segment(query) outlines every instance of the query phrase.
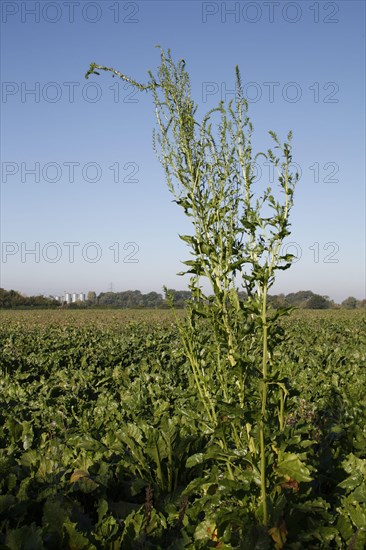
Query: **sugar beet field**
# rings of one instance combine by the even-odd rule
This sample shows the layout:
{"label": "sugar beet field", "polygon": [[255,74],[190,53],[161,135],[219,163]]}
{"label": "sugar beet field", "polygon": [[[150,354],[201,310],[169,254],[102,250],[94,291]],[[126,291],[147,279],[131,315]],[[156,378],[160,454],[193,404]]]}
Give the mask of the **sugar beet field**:
{"label": "sugar beet field", "polygon": [[[362,311],[293,312],[280,320],[281,337],[269,356],[276,378],[269,379],[265,429],[265,455],[268,525],[263,525],[263,504],[261,500],[260,399],[261,379],[256,370],[258,351],[255,326],[240,345],[241,354],[222,370],[215,369],[215,351],[209,325],[203,318],[195,328],[201,335],[194,348],[182,345],[178,325],[184,318],[182,311],[176,320],[170,311],[64,311],[2,311],[0,325],[1,365],[0,548],[12,550],[71,549],[273,549],[365,549],[366,543],[366,320]],[[237,387],[240,399],[233,398]]]}

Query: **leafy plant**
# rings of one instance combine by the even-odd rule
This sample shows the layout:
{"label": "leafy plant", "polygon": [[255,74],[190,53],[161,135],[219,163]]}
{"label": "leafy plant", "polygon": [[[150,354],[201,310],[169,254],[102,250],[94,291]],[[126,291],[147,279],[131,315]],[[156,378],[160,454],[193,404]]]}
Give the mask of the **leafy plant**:
{"label": "leafy plant", "polygon": [[[251,140],[253,128],[248,115],[248,104],[243,92],[239,68],[236,67],[236,96],[226,107],[222,101],[199,121],[197,115],[198,106],[191,97],[190,80],[183,59],[175,64],[170,53],[162,52],[157,78],[149,71],[150,81],[145,86],[114,69],[92,63],[86,77],[100,70],[109,71],[141,90],[150,90],[153,96],[159,130],[153,134],[153,143],[164,169],[167,183],[177,202],[192,221],[195,235],[180,236],[190,247],[193,259],[184,262],[191,276],[189,287],[193,298],[188,301],[188,318],[179,324],[182,343],[191,367],[195,385],[205,413],[203,422],[218,449],[212,454],[225,462],[230,480],[235,480],[235,469],[246,469],[249,463],[254,470],[259,448],[259,461],[263,526],[269,523],[267,500],[267,464],[271,453],[266,434],[271,423],[271,393],[279,394],[279,423],[283,429],[284,405],[288,391],[281,377],[281,370],[272,363],[273,352],[281,337],[277,319],[287,311],[278,309],[271,317],[267,306],[268,290],[274,284],[276,270],[290,267],[292,255],[281,255],[281,245],[289,233],[289,214],[293,201],[293,192],[298,176],[291,173],[291,132],[283,146],[274,132],[270,132],[278,155],[270,149],[265,153],[254,154]],[[280,192],[285,196],[282,202],[268,186],[258,198],[254,192],[255,162],[259,155],[264,155],[277,171]],[[247,385],[259,403],[250,413],[256,417],[248,422]],[[248,298],[244,301],[240,299],[235,280],[240,275]],[[251,454],[238,465],[233,458],[233,450]],[[210,283],[212,295],[205,295],[201,285],[202,278]],[[212,329],[203,342],[201,324]]]}
{"label": "leafy plant", "polygon": [[[261,545],[271,548],[364,548],[366,404],[363,388],[366,382],[366,334],[362,312],[340,311],[326,312],[297,312],[279,322],[288,336],[278,344],[272,361],[281,361],[282,374],[292,379],[292,388],[286,397],[282,432],[279,428],[279,403],[270,401],[273,413],[273,433],[268,433],[273,458],[269,465],[269,499],[270,529],[258,525],[258,501],[260,497],[260,462],[252,459],[257,441],[254,415],[251,421],[252,453],[229,445],[227,453],[219,446],[218,437],[206,428],[190,366],[180,344],[179,330],[162,314],[160,324],[151,313],[144,313],[145,321],[125,323],[124,313],[103,312],[103,319],[92,312],[82,318],[66,311],[55,323],[51,312],[42,312],[42,318],[14,311],[0,327],[1,364],[0,369],[0,543],[6,548],[146,548],[204,548],[211,547],[250,548]],[[223,406],[220,430],[231,433],[226,416],[238,427],[243,418]],[[246,409],[256,410],[260,397],[246,385]],[[229,479],[226,463],[231,461],[235,480]],[[203,343],[209,336],[210,328],[201,326]]]}

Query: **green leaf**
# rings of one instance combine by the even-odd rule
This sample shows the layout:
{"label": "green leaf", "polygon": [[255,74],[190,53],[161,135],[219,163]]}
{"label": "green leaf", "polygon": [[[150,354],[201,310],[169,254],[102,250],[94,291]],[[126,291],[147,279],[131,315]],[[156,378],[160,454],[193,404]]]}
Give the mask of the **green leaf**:
{"label": "green leaf", "polygon": [[75,550],[97,550],[95,545],[91,543],[87,537],[77,530],[77,523],[72,523],[71,521],[67,521],[64,525],[64,528],[67,534],[68,544],[68,548]]}
{"label": "green leaf", "polygon": [[202,464],[205,459],[205,454],[203,453],[197,453],[193,455],[192,455],[187,459],[186,464],[186,468],[191,468],[200,464]]}
{"label": "green leaf", "polygon": [[212,520],[206,519],[199,524],[196,528],[194,534],[194,539],[198,541],[206,541],[210,540],[213,541],[217,541],[217,531],[215,522]]}
{"label": "green leaf", "polygon": [[22,424],[23,429],[22,433],[22,437],[23,447],[26,450],[30,449],[31,446],[34,438],[33,429],[31,423],[29,422],[24,421]]}
{"label": "green leaf", "polygon": [[41,530],[36,527],[34,523],[29,526],[24,526],[20,528],[8,531],[6,538],[6,545],[9,550],[43,550],[44,548],[41,535]]}
{"label": "green leaf", "polygon": [[357,457],[352,453],[350,453],[347,457],[342,463],[342,465],[346,472],[350,474],[354,474],[356,472],[360,472],[366,479],[366,459],[361,459]]}
{"label": "green leaf", "polygon": [[42,522],[45,527],[49,530],[53,532],[62,533],[63,525],[67,518],[67,515],[65,511],[65,507],[58,501],[49,499],[45,503],[43,509],[43,515]]}
{"label": "green leaf", "polygon": [[105,446],[99,441],[98,441],[88,434],[74,434],[69,436],[68,441],[68,446],[78,449],[84,449],[90,451],[95,451],[104,450]]}
{"label": "green leaf", "polygon": [[336,538],[338,534],[338,529],[334,527],[330,526],[317,526],[316,530],[322,542],[330,542]]}
{"label": "green leaf", "polygon": [[8,494],[4,495],[0,495],[0,514],[7,511],[12,506],[16,504],[17,500],[15,496]]}
{"label": "green leaf", "polygon": [[280,457],[277,463],[276,469],[277,473],[287,478],[293,479],[299,482],[308,482],[312,481],[310,470],[308,468],[300,459],[295,453],[280,452]]}
{"label": "green leaf", "polygon": [[343,489],[352,490],[359,486],[362,482],[362,476],[359,472],[355,471],[352,475],[348,477],[337,485],[339,487]]}
{"label": "green leaf", "polygon": [[178,234],[179,238],[184,241],[191,245],[195,243],[196,243],[196,239],[192,236],[186,235],[182,235]]}
{"label": "green leaf", "polygon": [[97,510],[98,516],[98,525],[102,525],[101,524],[103,520],[108,511],[108,502],[104,499],[100,499]]}
{"label": "green leaf", "polygon": [[349,506],[347,509],[352,520],[356,527],[360,529],[366,529],[366,510],[365,506],[361,506],[360,504],[356,503],[355,506]]}
{"label": "green leaf", "polygon": [[354,529],[348,516],[344,514],[342,510],[341,510],[339,515],[338,516],[336,526],[342,537],[345,541],[346,541],[352,537]]}

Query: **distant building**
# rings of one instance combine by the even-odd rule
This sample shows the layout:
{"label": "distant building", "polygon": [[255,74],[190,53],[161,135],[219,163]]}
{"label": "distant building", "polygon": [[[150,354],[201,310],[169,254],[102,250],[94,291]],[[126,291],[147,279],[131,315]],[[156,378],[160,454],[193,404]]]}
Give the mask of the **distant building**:
{"label": "distant building", "polygon": [[86,300],[86,294],[81,292],[82,293],[78,293],[74,292],[72,293],[68,292],[64,292],[66,293],[62,296],[51,296],[49,297],[61,303],[66,302],[67,304],[71,303],[80,302],[85,302]]}

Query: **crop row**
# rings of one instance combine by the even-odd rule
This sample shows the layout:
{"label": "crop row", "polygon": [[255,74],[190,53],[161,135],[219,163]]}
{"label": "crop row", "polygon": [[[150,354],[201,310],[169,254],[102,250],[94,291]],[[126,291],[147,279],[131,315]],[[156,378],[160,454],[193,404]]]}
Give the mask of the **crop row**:
{"label": "crop row", "polygon": [[[268,465],[273,479],[271,528],[265,532],[260,524],[256,504],[260,490],[259,472],[249,456],[257,451],[245,447],[256,444],[255,419],[249,417],[258,397],[248,385],[248,405],[243,413],[239,410],[235,425],[249,436],[241,449],[229,444],[230,463],[233,469],[233,480],[228,477],[225,467],[228,454],[221,456],[198,400],[189,365],[181,347],[176,325],[136,321],[121,327],[65,324],[28,327],[12,322],[0,327],[1,364],[0,403],[0,543],[4,549],[98,549],[261,548],[342,548],[363,549],[366,543],[366,400],[364,391],[366,380],[366,326],[362,315],[336,316],[296,317],[282,321],[287,335],[275,352],[280,360],[286,399],[281,430],[267,436],[277,459]],[[219,429],[223,435],[234,412],[223,402]]]}

